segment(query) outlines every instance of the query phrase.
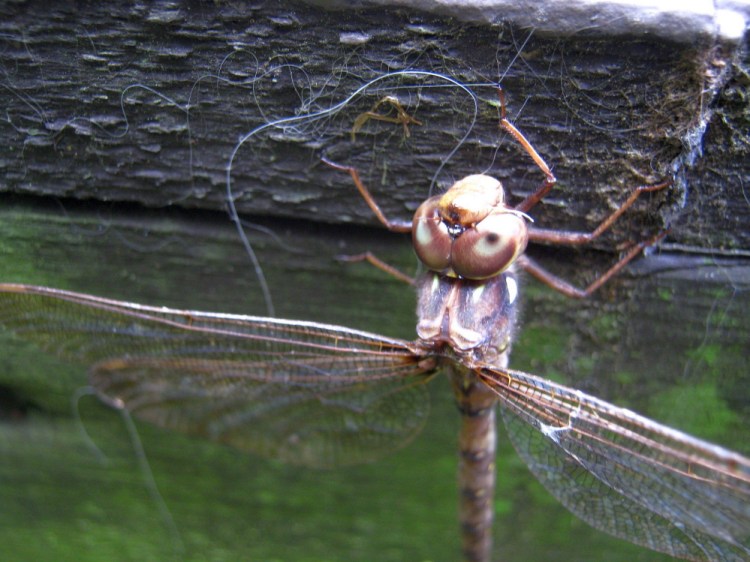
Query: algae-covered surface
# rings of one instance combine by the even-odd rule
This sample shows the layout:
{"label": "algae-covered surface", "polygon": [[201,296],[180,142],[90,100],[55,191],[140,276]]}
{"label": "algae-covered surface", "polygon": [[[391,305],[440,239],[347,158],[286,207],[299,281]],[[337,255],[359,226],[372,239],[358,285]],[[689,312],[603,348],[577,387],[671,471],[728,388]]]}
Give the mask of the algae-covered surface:
{"label": "algae-covered surface", "polygon": [[[80,391],[87,385],[86,365],[65,363],[4,332],[0,336],[0,541],[3,561],[63,560],[454,561],[460,557],[456,508],[456,436],[458,420],[447,382],[440,376],[431,384],[432,410],[424,431],[408,446],[372,464],[323,471],[286,465],[135,422],[143,457],[120,414]],[[646,259],[592,301],[573,303],[530,281],[525,288],[522,321],[512,366],[554,379],[747,454],[750,405],[746,344],[750,331],[748,266],[705,258],[674,261],[663,256]],[[0,210],[0,281],[40,284],[155,305],[262,315],[266,309],[252,267],[234,231],[223,216],[50,205],[41,206],[8,199]],[[375,230],[331,228],[292,223],[265,223],[275,235],[251,233],[280,317],[325,321],[409,339],[414,336],[414,297],[410,288],[365,265],[337,263],[333,256],[370,249],[411,273],[415,266],[407,238]],[[624,561],[668,559],[595,531],[573,517],[534,480],[501,432],[499,445],[495,559],[518,561]]]}

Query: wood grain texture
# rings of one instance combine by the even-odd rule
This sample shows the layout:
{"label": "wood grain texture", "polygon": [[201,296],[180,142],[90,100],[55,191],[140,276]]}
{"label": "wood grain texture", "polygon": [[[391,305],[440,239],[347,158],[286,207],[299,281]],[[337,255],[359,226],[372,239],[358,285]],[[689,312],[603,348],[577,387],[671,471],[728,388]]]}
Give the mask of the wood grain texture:
{"label": "wood grain texture", "polygon": [[[231,154],[241,136],[272,121],[297,116],[300,120],[253,135],[237,152],[231,168],[232,194],[241,213],[310,219],[325,222],[374,223],[370,212],[354,194],[347,177],[320,164],[321,155],[358,166],[388,215],[406,219],[436,179],[439,190],[467,173],[489,170],[519,196],[529,192],[541,179],[537,169],[497,127],[496,96],[491,84],[500,80],[508,93],[510,115],[552,166],[561,184],[537,218],[572,228],[592,227],[633,186],[678,174],[676,188],[656,213],[640,213],[618,226],[619,237],[637,237],[644,229],[673,224],[672,243],[737,251],[750,247],[745,185],[749,185],[747,147],[747,56],[743,46],[717,44],[709,35],[679,44],[653,36],[608,35],[606,24],[566,35],[516,28],[512,21],[488,25],[472,24],[405,8],[332,11],[289,0],[261,4],[144,2],[58,4],[51,6],[34,0],[0,6],[2,63],[0,98],[6,111],[0,126],[1,190],[82,199],[136,202],[149,207],[172,205],[224,210],[227,200],[225,177]],[[352,122],[384,95],[396,95],[423,125],[412,127],[408,139],[399,125],[371,122],[351,141]],[[404,69],[437,72],[469,85],[480,98],[474,126],[472,101],[465,93],[439,79],[391,78],[369,88],[336,114],[313,122],[303,116],[333,107],[367,82]]]}

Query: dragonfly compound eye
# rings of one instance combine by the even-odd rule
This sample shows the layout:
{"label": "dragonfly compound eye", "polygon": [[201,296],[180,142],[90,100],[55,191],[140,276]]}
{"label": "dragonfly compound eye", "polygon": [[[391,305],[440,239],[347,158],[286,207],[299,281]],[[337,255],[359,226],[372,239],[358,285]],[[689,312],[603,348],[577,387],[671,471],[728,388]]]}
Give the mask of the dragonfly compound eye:
{"label": "dragonfly compound eye", "polygon": [[438,210],[438,202],[440,198],[436,196],[429,199],[422,203],[415,213],[413,221],[412,236],[413,244],[418,257],[429,269],[441,273],[449,268],[452,240],[447,224],[442,219]]}
{"label": "dragonfly compound eye", "polygon": [[497,275],[508,268],[526,248],[528,237],[526,225],[523,217],[515,213],[502,211],[489,215],[474,227],[466,229],[453,243],[450,261],[452,267],[457,275],[470,279],[483,279]]}

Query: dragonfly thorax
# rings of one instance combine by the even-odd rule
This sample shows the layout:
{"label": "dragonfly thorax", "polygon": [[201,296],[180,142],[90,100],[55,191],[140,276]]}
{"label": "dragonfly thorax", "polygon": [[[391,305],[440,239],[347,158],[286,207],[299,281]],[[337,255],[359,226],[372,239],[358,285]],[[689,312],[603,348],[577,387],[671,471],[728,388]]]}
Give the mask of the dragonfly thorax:
{"label": "dragonfly thorax", "polygon": [[444,353],[446,348],[451,349],[450,353],[459,356],[464,364],[474,366],[501,362],[508,355],[516,323],[516,302],[517,290],[515,277],[511,271],[483,281],[462,279],[429,272],[420,279],[418,286],[418,317],[417,332],[420,340],[439,353]]}

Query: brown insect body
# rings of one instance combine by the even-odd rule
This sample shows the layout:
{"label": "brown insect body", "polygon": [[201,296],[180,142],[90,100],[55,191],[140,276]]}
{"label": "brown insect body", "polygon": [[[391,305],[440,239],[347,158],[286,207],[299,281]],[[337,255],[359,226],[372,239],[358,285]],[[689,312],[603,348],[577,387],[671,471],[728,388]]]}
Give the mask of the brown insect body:
{"label": "brown insect body", "polygon": [[496,433],[496,405],[498,398],[472,371],[484,365],[508,366],[510,349],[516,322],[517,282],[512,270],[514,261],[525,249],[528,238],[524,218],[505,205],[504,191],[500,182],[486,175],[471,175],[457,182],[443,195],[430,198],[417,209],[413,222],[413,241],[416,253],[430,270],[418,280],[417,333],[426,350],[454,356],[452,361],[443,361],[449,372],[456,402],[462,421],[458,439],[459,459],[458,476],[459,512],[465,560],[484,561],[491,558],[494,512]]}
{"label": "brown insect body", "polygon": [[516,320],[516,280],[513,272],[505,272],[483,281],[470,280],[429,272],[418,280],[418,315],[417,332],[426,353],[440,353],[443,357],[441,363],[449,373],[458,409],[462,419],[458,442],[459,456],[458,478],[459,496],[459,518],[461,526],[464,557],[468,560],[487,560],[491,559],[494,492],[495,488],[496,416],[495,407],[499,397],[475,375],[473,370],[487,364],[507,368]]}

